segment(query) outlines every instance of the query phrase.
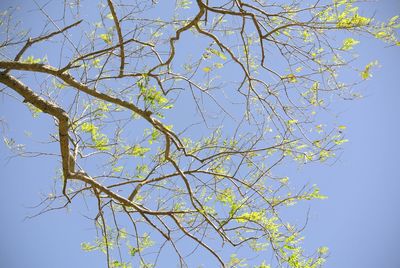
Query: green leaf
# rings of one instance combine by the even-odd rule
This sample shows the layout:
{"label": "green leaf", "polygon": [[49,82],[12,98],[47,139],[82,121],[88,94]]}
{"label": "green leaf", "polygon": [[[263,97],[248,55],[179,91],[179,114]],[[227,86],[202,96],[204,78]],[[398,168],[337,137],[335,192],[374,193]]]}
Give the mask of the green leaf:
{"label": "green leaf", "polygon": [[380,31],[376,33],[375,32],[375,37],[381,39],[382,39],[389,36],[390,35],[386,32],[384,31]]}
{"label": "green leaf", "polygon": [[148,144],[153,144],[153,142],[158,140],[158,139],[161,135],[159,131],[156,129],[154,127],[151,133],[150,138],[148,142],[150,143]]}
{"label": "green leaf", "polygon": [[[367,25],[371,22],[371,18],[360,16],[360,15],[356,13],[356,9],[352,9],[343,11],[338,17],[337,27],[346,29],[347,28],[351,28],[362,27]],[[348,15],[351,14],[350,16]]]}
{"label": "green leaf", "polygon": [[130,268],[132,267],[131,264],[123,262],[120,262],[116,260],[114,260],[114,262],[113,260],[111,264],[112,266],[110,267],[115,268]]}
{"label": "green leaf", "polygon": [[211,68],[209,67],[205,67],[201,69],[203,70],[203,71],[207,73],[211,71]]}
{"label": "green leaf", "polygon": [[149,234],[145,233],[144,232],[143,237],[139,242],[141,250],[142,249],[143,249],[153,246],[155,242],[152,240],[151,239]]}
{"label": "green leaf", "polygon": [[91,123],[86,122],[81,125],[82,132],[83,131],[91,134],[91,137],[94,144],[95,148],[99,150],[104,151],[109,149],[108,145],[109,141],[108,137],[104,134],[98,132],[98,127]]}
{"label": "green leaf", "polygon": [[109,141],[108,137],[104,134],[100,134],[96,135],[92,135],[92,139],[95,144],[95,148],[99,150],[104,151],[109,150],[109,147],[107,146],[109,142]]}
{"label": "green leaf", "polygon": [[39,58],[34,58],[33,56],[29,56],[24,60],[22,60],[22,62],[31,64],[35,64],[42,63],[47,61],[47,57],[45,55],[45,57],[41,59]]}
{"label": "green leaf", "polygon": [[400,16],[398,15],[395,16],[390,19],[388,24],[391,25],[393,25]]}
{"label": "green leaf", "polygon": [[271,268],[270,265],[265,264],[265,262],[263,262],[260,266],[254,267],[257,268]]}
{"label": "green leaf", "polygon": [[131,256],[135,256],[137,252],[138,253],[140,250],[138,248],[132,247],[129,249],[129,253]]}
{"label": "green leaf", "polygon": [[42,114],[42,110],[41,110],[30,103],[27,103],[27,105],[32,114],[33,117],[36,118],[40,115],[41,112]]}
{"label": "green leaf", "polygon": [[149,149],[151,148],[141,147],[140,145],[136,145],[132,147],[129,153],[131,155],[137,157],[144,157],[145,153],[146,153],[151,150]]}
{"label": "green leaf", "polygon": [[265,211],[260,211],[256,212],[244,213],[237,217],[236,220],[238,222],[248,222],[246,221],[260,222],[265,216]]}
{"label": "green leaf", "polygon": [[192,2],[188,0],[178,0],[177,3],[178,8],[187,9],[189,9],[191,4],[192,4]]}
{"label": "green leaf", "polygon": [[295,75],[293,74],[289,74],[287,75],[282,77],[282,79],[284,79],[288,80],[289,83],[296,83],[297,81],[297,79]]}
{"label": "green leaf", "polygon": [[352,38],[346,38],[343,42],[343,44],[341,48],[343,50],[349,50],[353,49],[353,46],[358,44],[360,43],[359,41]]}
{"label": "green leaf", "polygon": [[122,262],[121,264],[120,262],[115,260],[115,261],[112,262],[112,267],[121,267],[122,266]]}
{"label": "green leaf", "polygon": [[334,140],[334,142],[336,145],[340,145],[349,141],[348,139],[342,139],[340,140]]}
{"label": "green leaf", "polygon": [[324,149],[322,150],[321,150],[319,154],[320,160],[322,162],[329,158],[329,157],[334,156],[332,155],[334,154],[329,151]]}
{"label": "green leaf", "polygon": [[224,65],[221,63],[217,63],[219,62],[212,64],[217,68],[219,69],[223,68]]}
{"label": "green leaf", "polygon": [[232,189],[231,188],[227,188],[224,190],[216,196],[217,200],[223,203],[224,204],[228,204],[233,205],[235,200],[235,195]]}
{"label": "green leaf", "polygon": [[81,244],[82,251],[83,249],[84,251],[89,252],[97,249],[99,247],[91,245],[90,243],[84,242],[82,243]]}
{"label": "green leaf", "polygon": [[318,253],[322,255],[323,255],[327,254],[329,250],[328,247],[322,247],[318,248]]}
{"label": "green leaf", "polygon": [[102,61],[98,58],[97,58],[93,60],[92,63],[95,68],[101,68],[100,61]]}
{"label": "green leaf", "polygon": [[324,199],[328,198],[327,196],[320,194],[320,189],[314,184],[312,187],[313,191],[304,197],[303,198],[308,200],[315,199]]}
{"label": "green leaf", "polygon": [[81,127],[82,131],[87,132],[94,132],[92,131],[96,132],[98,128],[92,124],[87,122],[86,122],[82,124]]}
{"label": "green leaf", "polygon": [[112,43],[111,39],[111,35],[109,34],[100,34],[99,36],[103,41],[109,45],[113,44]]}
{"label": "green leaf", "polygon": [[228,262],[228,267],[245,267],[247,266],[246,261],[246,259],[244,258],[241,259],[237,257],[237,254],[231,254],[229,264]]}
{"label": "green leaf", "polygon": [[206,50],[213,54],[219,57],[224,60],[228,59],[227,58],[221,51],[214,49],[210,48]]}
{"label": "green leaf", "polygon": [[301,34],[301,35],[303,38],[304,42],[310,42],[312,41],[312,37],[311,39],[312,35],[308,32],[310,31],[304,30]]}
{"label": "green leaf", "polygon": [[170,106],[173,104],[166,105],[168,102],[168,100],[161,91],[157,91],[156,87],[152,87],[146,88],[147,85],[140,82],[137,84],[140,89],[140,95],[143,96],[144,100],[146,104],[154,109],[161,106],[161,108],[168,109],[172,108],[174,106]]}
{"label": "green leaf", "polygon": [[376,61],[372,61],[374,62],[371,62],[365,66],[364,70],[362,71],[360,75],[361,75],[362,79],[365,80],[371,77],[373,75],[370,72],[371,68],[379,63]]}
{"label": "green leaf", "polygon": [[118,167],[114,167],[112,170],[115,172],[121,172],[122,171],[124,167],[122,166],[116,166]]}

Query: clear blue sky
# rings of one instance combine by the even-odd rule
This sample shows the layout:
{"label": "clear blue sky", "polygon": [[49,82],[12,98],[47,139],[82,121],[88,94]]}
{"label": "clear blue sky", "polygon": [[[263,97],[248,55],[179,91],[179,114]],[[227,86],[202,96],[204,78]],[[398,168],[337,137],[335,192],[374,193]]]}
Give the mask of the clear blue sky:
{"label": "clear blue sky", "polygon": [[[400,165],[400,143],[397,139],[400,135],[400,73],[399,69],[400,51],[398,47],[384,48],[381,42],[364,42],[359,45],[359,52],[366,63],[377,58],[382,67],[375,70],[373,79],[362,85],[365,98],[359,101],[343,102],[334,107],[340,116],[340,122],[348,126],[346,138],[351,141],[345,145],[343,153],[334,166],[315,165],[302,169],[303,175],[315,178],[323,193],[330,198],[312,204],[308,226],[305,234],[308,247],[314,248],[320,245],[327,245],[331,252],[325,267],[332,268],[373,268],[377,267],[390,268],[400,268],[400,256],[398,252],[398,240],[400,236],[400,213],[399,204],[400,174],[397,169]],[[94,236],[93,223],[80,215],[79,203],[73,206],[71,212],[65,210],[46,214],[24,222],[24,217],[31,214],[33,210],[26,207],[39,203],[41,193],[49,192],[56,164],[49,158],[21,158],[7,159],[10,155],[4,144],[0,144],[0,267],[18,268],[27,267],[31,268],[104,267],[104,256],[100,253],[85,253],[79,248],[82,241],[91,241]],[[43,130],[51,129],[51,120],[44,118],[33,120],[29,111],[20,103],[9,98],[1,98],[0,103],[0,117],[8,122],[8,133],[20,142],[24,142],[24,131],[29,129],[38,139],[45,140],[39,135]],[[376,8],[376,18],[385,19],[400,14],[400,0],[384,0],[371,4]],[[1,1],[0,6],[4,7],[13,1]]]}

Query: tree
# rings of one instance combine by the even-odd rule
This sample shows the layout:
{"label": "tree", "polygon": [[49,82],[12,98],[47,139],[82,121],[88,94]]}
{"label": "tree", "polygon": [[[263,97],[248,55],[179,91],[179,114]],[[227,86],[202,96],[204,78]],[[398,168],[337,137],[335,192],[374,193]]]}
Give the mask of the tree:
{"label": "tree", "polygon": [[[54,133],[48,133],[51,146],[36,154],[18,145],[10,137],[4,139],[12,152],[20,156],[53,155],[61,161],[58,187],[43,200],[39,214],[56,209],[65,209],[76,199],[85,198],[96,212],[91,216],[100,233],[93,242],[82,242],[82,249],[87,251],[98,250],[105,252],[108,267],[156,266],[163,251],[173,252],[177,263],[183,267],[191,264],[190,259],[192,255],[205,253],[212,257],[214,266],[239,267],[247,263],[261,267],[277,266],[290,267],[321,267],[328,249],[320,246],[312,255],[302,249],[302,227],[288,221],[285,212],[288,207],[299,202],[325,198],[317,186],[290,181],[283,169],[289,165],[329,161],[346,141],[345,126],[326,124],[329,103],[337,99],[352,99],[360,96],[353,91],[360,80],[368,80],[377,61],[358,67],[355,52],[359,35],[381,39],[390,45],[398,45],[396,29],[400,27],[398,15],[383,23],[363,15],[353,1],[276,1],[179,1],[172,3],[149,1],[108,1],[98,4],[87,2],[37,3],[35,11],[43,17],[40,27],[26,30],[12,20],[17,9],[9,8],[1,14],[2,39],[1,44],[0,79],[3,95],[18,98],[31,110],[34,117],[45,113],[47,120],[54,119]],[[340,80],[345,72],[354,72],[353,81]],[[273,255],[275,260],[265,257],[265,250]]]}

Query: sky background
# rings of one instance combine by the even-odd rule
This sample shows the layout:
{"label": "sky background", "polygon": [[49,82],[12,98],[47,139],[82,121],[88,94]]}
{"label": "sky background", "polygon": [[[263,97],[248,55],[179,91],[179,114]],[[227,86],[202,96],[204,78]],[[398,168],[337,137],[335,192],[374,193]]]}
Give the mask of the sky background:
{"label": "sky background", "polygon": [[[316,177],[322,193],[328,195],[328,199],[312,203],[310,210],[310,217],[305,235],[308,247],[313,248],[322,245],[329,246],[330,254],[325,268],[373,268],[377,267],[392,268],[400,268],[400,256],[398,252],[400,217],[399,201],[400,177],[398,169],[400,165],[400,143],[398,139],[400,132],[400,91],[399,76],[400,49],[396,47],[386,47],[380,42],[361,42],[357,50],[366,63],[378,58],[380,67],[374,70],[372,79],[362,85],[364,98],[358,101],[344,102],[335,105],[335,112],[338,112],[341,123],[347,126],[346,137],[351,141],[344,145],[344,150],[337,162],[333,165],[320,164],[307,167],[302,170],[304,176]],[[83,217],[78,208],[80,204],[73,205],[71,211],[63,210],[47,214],[28,220],[23,219],[35,211],[27,207],[37,204],[40,200],[42,193],[50,192],[56,163],[50,158],[19,158],[9,159],[10,154],[4,143],[0,143],[0,267],[20,268],[25,267],[41,268],[60,267],[104,267],[104,254],[96,252],[86,253],[81,250],[80,243],[93,240],[93,224]],[[7,133],[20,142],[24,142],[24,131],[28,130],[33,133],[51,129],[53,122],[44,116],[38,120],[33,120],[30,112],[18,101],[3,97],[0,100],[0,118],[7,121]],[[382,19],[390,18],[400,13],[400,0],[384,0],[370,5],[376,9],[376,18]],[[2,9],[12,1],[1,1],[0,5]]]}

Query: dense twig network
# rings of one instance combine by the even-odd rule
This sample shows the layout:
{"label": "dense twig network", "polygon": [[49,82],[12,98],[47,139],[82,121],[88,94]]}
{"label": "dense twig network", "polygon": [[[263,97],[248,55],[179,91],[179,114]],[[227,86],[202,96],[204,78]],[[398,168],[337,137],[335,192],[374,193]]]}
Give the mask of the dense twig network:
{"label": "dense twig network", "polygon": [[[333,97],[354,98],[351,88],[358,83],[358,79],[345,84],[339,80],[342,72],[353,71],[362,81],[369,78],[374,61],[360,69],[352,66],[352,49],[359,41],[353,38],[355,34],[364,34],[398,46],[395,29],[399,26],[397,16],[383,24],[361,15],[351,1],[210,1],[117,1],[108,0],[100,4],[95,1],[56,1],[36,4],[36,10],[42,21],[32,27],[32,33],[43,32],[36,35],[18,28],[12,20],[17,11],[10,8],[1,14],[2,31],[0,47],[0,82],[6,87],[1,93],[17,96],[35,113],[42,112],[54,118],[58,133],[52,136],[57,145],[51,153],[58,152],[62,168],[59,192],[54,193],[41,204],[45,211],[66,207],[77,198],[88,196],[96,200],[94,220],[101,234],[94,242],[81,244],[84,250],[101,250],[106,254],[108,267],[162,266],[162,251],[174,252],[178,264],[183,268],[197,263],[194,255],[207,253],[214,258],[211,262],[220,267],[239,267],[246,262],[239,255],[242,249],[258,267],[317,267],[323,265],[326,248],[322,247],[310,256],[301,248],[301,232],[303,228],[287,222],[281,214],[281,209],[300,201],[325,198],[316,186],[291,185],[288,177],[275,170],[289,161],[301,163],[324,161],[334,156],[338,146],[346,141],[342,125],[325,130],[323,122],[316,121],[316,114],[324,112]],[[19,150],[9,145],[17,154],[29,156],[29,152]],[[265,251],[271,252],[275,259],[266,258]],[[47,49],[47,58],[43,58],[43,48]]]}

